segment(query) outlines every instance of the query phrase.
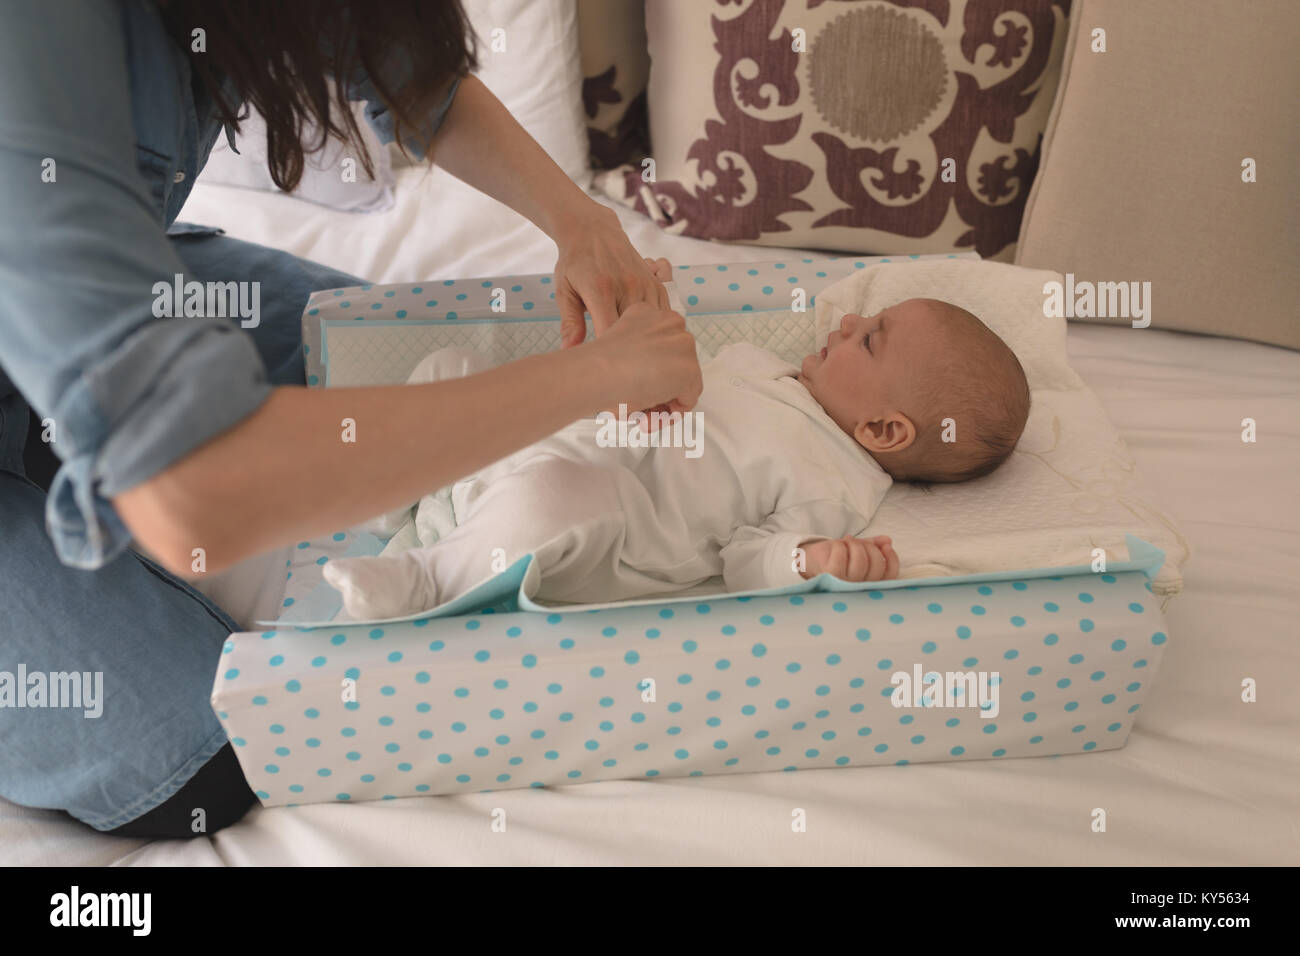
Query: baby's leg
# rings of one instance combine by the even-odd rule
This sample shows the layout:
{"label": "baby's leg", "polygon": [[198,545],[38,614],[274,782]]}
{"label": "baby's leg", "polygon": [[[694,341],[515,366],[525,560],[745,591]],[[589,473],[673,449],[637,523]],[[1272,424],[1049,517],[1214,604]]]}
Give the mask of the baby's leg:
{"label": "baby's leg", "polygon": [[327,582],[342,592],[348,614],[357,619],[389,618],[415,613],[451,601],[527,553],[536,554],[548,598],[575,601],[600,592],[607,599],[618,599],[616,577],[627,524],[618,483],[632,478],[621,469],[599,467],[542,453],[490,481],[478,482],[468,495],[457,528],[429,548],[413,549],[391,557],[338,559],[323,566]]}

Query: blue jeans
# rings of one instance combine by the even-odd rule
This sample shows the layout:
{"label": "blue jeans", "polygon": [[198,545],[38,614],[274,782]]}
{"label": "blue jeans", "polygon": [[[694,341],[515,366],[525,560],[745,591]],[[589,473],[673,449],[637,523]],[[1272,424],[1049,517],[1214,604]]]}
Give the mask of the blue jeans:
{"label": "blue jeans", "polygon": [[[29,407],[0,368],[0,797],[24,806],[64,810],[98,830],[109,830],[139,818],[178,791],[228,740],[208,702],[222,644],[236,626],[229,616],[189,585],[131,549],[95,571],[70,568],[59,562],[44,526],[45,491],[25,475],[24,448],[30,456],[39,435],[29,435]],[[365,281],[273,249],[202,232],[171,237],[188,277],[204,281],[261,281],[261,325],[249,330],[274,385],[304,384],[300,314],[309,294],[318,289],[361,284]],[[102,673],[102,714],[87,717],[85,707],[16,707],[4,697],[5,671],[14,683],[22,667],[28,675],[59,672]]]}

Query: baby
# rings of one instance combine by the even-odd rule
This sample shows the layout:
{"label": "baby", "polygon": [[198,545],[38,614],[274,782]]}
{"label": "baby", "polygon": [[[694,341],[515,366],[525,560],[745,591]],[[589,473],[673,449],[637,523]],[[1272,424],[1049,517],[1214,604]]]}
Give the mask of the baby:
{"label": "baby", "polygon": [[[346,610],[355,620],[394,617],[426,610],[457,597],[525,554],[534,554],[540,576],[535,596],[542,601],[597,603],[679,592],[720,575],[729,592],[788,585],[824,572],[851,582],[897,578],[900,564],[889,537],[860,538],[892,481],[959,482],[989,474],[1011,454],[1027,421],[1030,397],[1022,367],[1012,351],[974,315],[942,300],[909,299],[871,316],[846,315],[820,352],[804,358],[798,370],[764,348],[744,343],[727,346],[703,366],[704,391],[692,415],[698,415],[704,441],[692,457],[673,447],[609,447],[601,421],[585,418],[451,486],[454,527],[432,544],[385,557],[337,559],[324,566],[325,579],[342,593]],[[426,357],[412,381],[479,371],[452,349]],[[659,259],[656,277],[671,282],[671,266]]]}

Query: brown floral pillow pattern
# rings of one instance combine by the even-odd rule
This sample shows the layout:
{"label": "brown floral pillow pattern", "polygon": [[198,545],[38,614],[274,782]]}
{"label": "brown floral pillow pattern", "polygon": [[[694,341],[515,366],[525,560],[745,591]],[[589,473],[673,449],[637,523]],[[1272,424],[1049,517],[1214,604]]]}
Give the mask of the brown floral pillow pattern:
{"label": "brown floral pillow pattern", "polygon": [[648,103],[654,169],[637,160],[596,177],[602,190],[653,217],[670,231],[699,238],[882,254],[975,251],[984,257],[1011,257],[1025,202],[1039,163],[1042,134],[1059,80],[1070,0],[656,0],[645,7],[651,63]]}
{"label": "brown floral pillow pattern", "polygon": [[647,154],[648,127],[646,111],[646,92],[650,63],[645,30],[645,0],[578,0],[579,45],[583,79],[582,96],[593,170],[610,169],[639,160]]}

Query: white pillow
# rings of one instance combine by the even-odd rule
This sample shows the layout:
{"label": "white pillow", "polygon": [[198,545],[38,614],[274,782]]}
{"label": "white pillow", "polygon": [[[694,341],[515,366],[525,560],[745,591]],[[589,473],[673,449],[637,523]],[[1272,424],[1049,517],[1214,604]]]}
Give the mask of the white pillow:
{"label": "white pillow", "polygon": [[472,0],[464,5],[470,24],[478,38],[479,79],[485,84],[569,177],[586,190],[590,182],[589,149],[581,102],[582,76],[575,0]]}
{"label": "white pillow", "polygon": [[818,347],[846,312],[867,315],[914,296],[941,299],[971,311],[1006,342],[1022,362],[1031,391],[1031,409],[1026,428],[1012,456],[994,474],[968,482],[928,486],[894,483],[870,524],[866,534],[890,534],[901,559],[903,578],[1092,564],[1094,548],[1104,548],[1108,562],[1129,559],[1124,535],[1131,533],[1166,551],[1166,562],[1153,582],[1153,591],[1165,598],[1182,590],[1181,568],[1190,550],[1173,520],[1153,505],[1139,483],[1133,458],[1095,395],[1067,364],[1065,319],[1045,317],[1043,285],[1063,279],[1058,273],[990,262],[946,259],[870,266],[824,289],[814,300]]}
{"label": "white pillow", "polygon": [[[344,212],[381,212],[394,206],[394,179],[389,149],[380,143],[364,116],[364,102],[352,103],[354,116],[373,164],[375,178],[368,177],[353,148],[331,137],[319,152],[305,155],[302,179],[291,196]],[[241,123],[241,130],[236,139],[237,153],[231,150],[223,134],[219,136],[198,179],[199,183],[231,186],[274,192],[280,191],[273,181],[267,163],[267,136],[265,119],[250,105],[248,118]],[[345,180],[343,159],[354,158],[353,173],[356,181]],[[314,127],[306,132],[308,143],[315,136]]]}

